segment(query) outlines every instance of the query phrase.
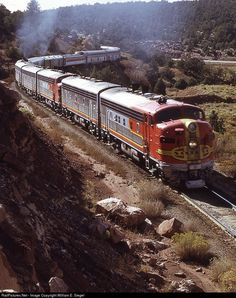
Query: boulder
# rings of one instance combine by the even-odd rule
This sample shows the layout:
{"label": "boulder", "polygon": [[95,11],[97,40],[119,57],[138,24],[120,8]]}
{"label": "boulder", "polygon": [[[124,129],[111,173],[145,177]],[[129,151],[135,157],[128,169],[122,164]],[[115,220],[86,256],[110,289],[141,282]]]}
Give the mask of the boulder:
{"label": "boulder", "polygon": [[116,226],[113,225],[109,222],[102,218],[96,218],[93,223],[89,227],[93,234],[103,239],[109,239],[115,244],[121,241],[125,238],[125,234]]}
{"label": "boulder", "polygon": [[50,278],[49,282],[50,292],[53,293],[67,293],[69,289],[65,282],[61,279],[57,277],[54,277]]}
{"label": "boulder", "polygon": [[139,274],[146,280],[150,281],[151,278],[152,283],[157,286],[160,285],[161,285],[165,282],[165,278],[157,273],[155,272],[147,271],[149,272],[145,271],[140,271]]}
{"label": "boulder", "polygon": [[109,215],[109,217],[115,220],[119,221],[119,223],[125,226],[129,227],[133,226],[138,225],[144,222],[146,218],[146,216],[143,210],[137,207],[129,206],[127,206],[127,204],[121,200],[116,198],[107,198],[109,199],[102,200],[98,202],[97,203],[96,208],[96,212],[106,214],[104,215]]}
{"label": "boulder", "polygon": [[117,208],[113,209],[111,213],[111,217],[116,219],[117,220],[123,225],[129,227],[133,226],[137,226],[142,223],[143,223],[146,217],[146,216],[143,210],[137,207],[129,206],[124,207],[126,208]]}
{"label": "boulder", "polygon": [[180,221],[175,218],[171,218],[170,220],[166,220],[161,223],[158,227],[157,232],[161,235],[170,238],[176,233],[181,231],[183,225]]}
{"label": "boulder", "polygon": [[120,199],[111,197],[97,202],[96,207],[96,212],[98,213],[102,213],[106,215],[110,213],[113,209],[120,208],[125,208],[127,205],[121,200]]}
{"label": "boulder", "polygon": [[6,256],[3,252],[4,251],[0,251],[0,288],[3,289],[9,289],[13,290],[17,292],[20,292],[20,287],[18,283],[17,277],[10,264]]}
{"label": "boulder", "polygon": [[139,225],[138,230],[142,233],[152,233],[156,234],[156,231],[154,226],[152,222],[147,218]]}
{"label": "boulder", "polygon": [[178,277],[185,278],[186,276],[186,274],[184,272],[180,271],[173,274]]}
{"label": "boulder", "polygon": [[202,289],[198,287],[194,281],[190,279],[186,280],[183,280],[179,282],[178,287],[176,290],[176,292],[186,293],[199,292],[203,292],[203,290]]}
{"label": "boulder", "polygon": [[164,243],[159,241],[158,241],[150,239],[140,239],[142,240],[130,241],[129,242],[129,246],[131,250],[136,251],[151,251],[158,252],[162,250],[167,248],[169,246]]}
{"label": "boulder", "polygon": [[118,243],[124,239],[125,238],[125,234],[122,232],[120,230],[117,226],[111,226],[109,230],[110,234],[110,238],[112,242],[116,244],[117,243]]}

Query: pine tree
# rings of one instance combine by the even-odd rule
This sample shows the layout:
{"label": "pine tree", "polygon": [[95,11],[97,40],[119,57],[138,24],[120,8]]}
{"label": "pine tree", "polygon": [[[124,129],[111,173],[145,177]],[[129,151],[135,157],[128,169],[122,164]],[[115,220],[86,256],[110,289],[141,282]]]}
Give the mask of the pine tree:
{"label": "pine tree", "polygon": [[28,2],[27,6],[27,10],[26,11],[27,15],[33,16],[39,13],[40,11],[40,6],[37,0],[30,0],[32,1]]}
{"label": "pine tree", "polygon": [[155,93],[165,95],[166,93],[166,86],[162,79],[159,79],[156,84],[154,88],[154,91]]}

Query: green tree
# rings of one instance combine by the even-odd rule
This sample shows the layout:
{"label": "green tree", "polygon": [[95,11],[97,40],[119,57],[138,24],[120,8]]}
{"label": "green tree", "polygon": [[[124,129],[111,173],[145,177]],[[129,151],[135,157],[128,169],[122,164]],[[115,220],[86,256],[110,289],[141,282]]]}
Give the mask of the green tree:
{"label": "green tree", "polygon": [[40,6],[37,0],[30,0],[32,1],[28,2],[27,7],[26,14],[31,16],[35,16],[34,15],[39,13],[40,11]]}
{"label": "green tree", "polygon": [[21,55],[19,51],[16,47],[9,47],[11,48],[7,49],[6,53],[8,57],[15,61],[19,59],[20,59]]}
{"label": "green tree", "polygon": [[187,82],[183,79],[179,79],[181,80],[176,81],[175,86],[175,88],[183,90],[184,89],[188,86]]}
{"label": "green tree", "polygon": [[159,79],[156,84],[154,88],[154,91],[155,93],[165,95],[166,93],[166,86],[162,79]]}

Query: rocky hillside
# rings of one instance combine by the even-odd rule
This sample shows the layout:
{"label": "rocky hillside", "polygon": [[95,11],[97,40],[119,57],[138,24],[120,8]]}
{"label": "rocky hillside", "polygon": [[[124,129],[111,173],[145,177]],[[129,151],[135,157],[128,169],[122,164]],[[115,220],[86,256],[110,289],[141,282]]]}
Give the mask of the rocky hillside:
{"label": "rocky hillside", "polygon": [[0,289],[11,289],[22,292],[75,291],[79,292],[142,291],[144,288],[142,279],[129,267],[129,275],[119,273],[117,264],[125,268],[125,264],[121,265],[120,255],[108,241],[100,240],[95,237],[89,228],[94,219],[88,210],[84,207],[84,203],[81,193],[83,186],[79,172],[68,165],[68,161],[62,155],[60,149],[50,143],[42,133],[35,129],[17,108],[17,97],[15,92],[11,91],[0,85],[0,262],[1,266],[0,279]]}

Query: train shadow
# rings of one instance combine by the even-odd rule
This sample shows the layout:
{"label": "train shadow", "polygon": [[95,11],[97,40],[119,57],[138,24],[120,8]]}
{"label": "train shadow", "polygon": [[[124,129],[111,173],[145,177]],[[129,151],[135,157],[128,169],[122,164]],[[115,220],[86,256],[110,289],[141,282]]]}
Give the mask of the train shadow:
{"label": "train shadow", "polygon": [[183,194],[196,201],[208,204],[212,206],[226,208],[231,206],[230,204],[225,201],[221,199],[212,192],[209,188],[205,187],[205,188],[198,189],[194,189],[188,190],[183,191]]}

